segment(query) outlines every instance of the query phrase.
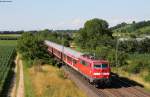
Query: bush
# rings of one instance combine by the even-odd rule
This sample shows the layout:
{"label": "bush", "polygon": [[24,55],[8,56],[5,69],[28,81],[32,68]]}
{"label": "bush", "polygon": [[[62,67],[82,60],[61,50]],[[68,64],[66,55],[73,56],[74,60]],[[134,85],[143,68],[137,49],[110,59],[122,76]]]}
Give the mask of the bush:
{"label": "bush", "polygon": [[131,62],[128,64],[131,64],[127,67],[129,67],[128,71],[131,73],[139,73],[141,71],[146,69],[147,71],[147,69],[150,70],[150,59],[149,61],[150,55],[148,54],[141,54],[135,53],[137,54],[130,54],[129,61]]}
{"label": "bush", "polygon": [[150,82],[150,70],[147,76],[146,75],[144,79],[146,80],[144,81]]}
{"label": "bush", "polygon": [[118,65],[121,66],[127,65],[128,54],[124,52],[118,52]]}
{"label": "bush", "polygon": [[131,66],[129,66],[128,70],[130,73],[134,73],[135,74],[140,73],[141,67],[141,63],[137,63],[139,64],[131,64]]}
{"label": "bush", "polygon": [[[115,63],[116,65],[115,55],[116,57],[116,50],[110,47],[103,46],[99,46],[95,49],[97,50],[87,50],[87,52],[91,52],[89,53],[94,54],[97,59],[101,59],[108,60],[112,66],[116,66]],[[118,63],[119,65],[118,66],[122,66],[127,64],[128,54],[127,53],[118,51],[118,57],[117,61],[118,59]]]}

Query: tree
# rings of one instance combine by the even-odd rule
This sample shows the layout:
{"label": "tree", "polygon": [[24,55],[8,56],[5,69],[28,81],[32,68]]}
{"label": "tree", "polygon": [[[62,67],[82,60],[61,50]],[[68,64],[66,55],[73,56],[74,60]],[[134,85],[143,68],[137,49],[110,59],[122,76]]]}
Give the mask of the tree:
{"label": "tree", "polygon": [[112,33],[109,29],[108,26],[109,26],[107,22],[104,20],[95,18],[95,19],[90,20],[85,23],[83,28],[82,28],[78,31],[76,36],[75,39],[76,44],[81,47],[84,48],[97,49],[95,48],[99,45],[107,45],[106,39],[107,41],[109,38],[109,41],[112,37]]}
{"label": "tree", "polygon": [[[39,60],[41,59],[45,61],[46,62],[48,62],[50,58],[50,56],[49,56],[47,51],[47,47],[44,43],[44,39],[41,33],[33,33],[35,34],[28,32],[24,33],[23,34],[19,39],[18,42],[17,49],[22,56],[25,60],[32,61],[36,59],[36,60],[40,59]],[[32,65],[31,63],[30,65]]]}
{"label": "tree", "polygon": [[107,22],[104,20],[95,18],[95,19],[90,20],[85,23],[84,28],[86,32],[88,37],[91,37],[92,35],[92,37],[105,35],[112,36],[112,32],[110,30],[109,32],[108,26],[109,26]]}

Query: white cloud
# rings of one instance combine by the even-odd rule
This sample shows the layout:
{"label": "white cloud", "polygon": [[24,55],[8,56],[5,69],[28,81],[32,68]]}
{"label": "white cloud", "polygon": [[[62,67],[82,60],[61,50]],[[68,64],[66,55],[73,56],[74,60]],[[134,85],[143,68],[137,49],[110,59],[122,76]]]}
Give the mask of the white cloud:
{"label": "white cloud", "polygon": [[67,21],[63,21],[56,24],[54,29],[78,29],[82,27],[83,27],[84,24],[86,20],[84,19],[79,18],[75,18]]}

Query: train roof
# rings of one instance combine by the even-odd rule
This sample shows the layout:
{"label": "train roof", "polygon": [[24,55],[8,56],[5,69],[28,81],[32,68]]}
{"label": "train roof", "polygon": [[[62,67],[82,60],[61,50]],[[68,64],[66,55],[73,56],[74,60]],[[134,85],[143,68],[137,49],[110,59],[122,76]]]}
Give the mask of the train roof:
{"label": "train roof", "polygon": [[63,46],[53,42],[46,40],[45,39],[45,44],[54,48],[60,51],[61,52],[66,53],[64,54],[68,54],[75,57],[75,58],[79,58],[83,55],[85,55],[83,53],[73,50],[68,47]]}
{"label": "train roof", "polygon": [[90,56],[82,56],[79,58],[88,62],[90,62],[94,63],[92,62],[97,63],[98,62],[103,63],[107,63],[109,61],[102,59],[98,59],[90,58]]}

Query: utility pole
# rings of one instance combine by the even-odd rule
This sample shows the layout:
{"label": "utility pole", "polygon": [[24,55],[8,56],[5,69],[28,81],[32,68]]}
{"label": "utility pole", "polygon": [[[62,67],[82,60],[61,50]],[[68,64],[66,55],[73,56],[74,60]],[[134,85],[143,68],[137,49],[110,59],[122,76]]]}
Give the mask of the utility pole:
{"label": "utility pole", "polygon": [[117,34],[116,37],[116,51],[115,58],[116,68],[118,65],[118,53],[119,41],[119,36],[121,36]]}
{"label": "utility pole", "polygon": [[[62,55],[64,52],[64,45],[63,36],[63,32],[60,33],[62,33],[61,36],[62,48]],[[63,56],[62,57],[63,59]]]}
{"label": "utility pole", "polygon": [[115,58],[116,68],[118,64],[118,36],[116,39],[116,51]]}

